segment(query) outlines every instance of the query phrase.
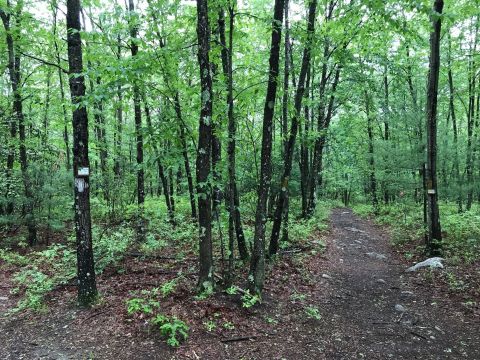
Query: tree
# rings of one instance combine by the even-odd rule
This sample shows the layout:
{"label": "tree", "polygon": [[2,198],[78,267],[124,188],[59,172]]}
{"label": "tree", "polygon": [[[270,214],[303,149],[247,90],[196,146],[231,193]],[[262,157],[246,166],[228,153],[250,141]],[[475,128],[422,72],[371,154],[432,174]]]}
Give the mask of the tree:
{"label": "tree", "polygon": [[[11,14],[7,13],[0,9],[0,16],[5,27],[8,56],[8,65],[10,81],[13,95],[13,108],[14,118],[10,125],[10,135],[13,140],[16,135],[16,127],[18,124],[19,142],[19,154],[22,177],[25,195],[25,202],[23,206],[23,210],[28,231],[27,242],[32,246],[36,244],[37,240],[37,233],[35,217],[33,209],[33,196],[28,167],[28,163],[26,143],[25,120],[23,108],[21,68],[21,57],[14,38],[10,22]],[[15,34],[20,33],[20,23],[22,7],[21,1],[15,9],[16,29]],[[10,177],[13,168],[14,158],[13,150],[11,147],[7,161],[7,176]],[[13,203],[7,204],[7,213],[13,212]],[[7,0],[7,11],[12,11],[10,4]],[[13,124],[16,119],[17,124]]]}
{"label": "tree", "polygon": [[307,28],[307,38],[303,54],[301,69],[297,86],[294,103],[295,109],[295,113],[292,119],[290,133],[287,145],[285,151],[285,157],[284,170],[280,184],[280,193],[275,213],[269,249],[269,254],[272,255],[276,254],[278,250],[278,242],[285,202],[287,197],[289,183],[289,179],[291,174],[296,137],[298,132],[299,120],[302,108],[302,101],[304,97],[305,85],[305,81],[310,64],[311,50],[314,34],[314,27],[316,12],[317,0],[310,0],[309,4]]}
{"label": "tree", "polygon": [[441,24],[441,16],[444,4],[442,0],[434,0],[432,22],[433,29],[430,36],[430,49],[429,72],[427,90],[426,115],[427,153],[426,162],[427,206],[427,223],[428,227],[427,244],[427,252],[431,255],[437,255],[440,251],[440,246],[439,242],[442,238],[441,228],[439,216],[437,174],[437,114],[438,88],[440,65],[440,46]]}
{"label": "tree", "polygon": [[83,72],[82,47],[80,33],[80,0],[67,0],[67,36],[69,71],[69,81],[73,110],[73,161],[74,183],[75,226],[77,247],[78,303],[82,306],[89,306],[96,300],[97,293],[92,244],[92,237],[90,207],[90,166],[88,152],[88,119],[87,110],[83,102],[85,94],[85,83]]}
{"label": "tree", "polygon": [[272,24],[271,47],[270,47],[268,84],[263,114],[262,139],[260,174],[258,189],[257,207],[256,208],[253,252],[251,257],[249,277],[249,288],[252,293],[261,294],[264,285],[265,277],[265,236],[266,206],[272,175],[271,161],[272,143],[272,122],[274,114],[279,70],[279,59],[281,36],[281,25],[283,20],[284,4],[284,0],[275,0],[274,7],[274,14]]}
{"label": "tree", "polygon": [[[137,201],[139,210],[138,227],[138,240],[140,241],[144,240],[145,236],[144,204],[145,200],[145,176],[144,165],[143,134],[142,123],[141,96],[137,77],[133,81],[133,94],[134,110],[135,124],[136,152],[137,174]],[[129,12],[130,42],[130,46],[132,57],[136,59],[138,52],[138,45],[137,41],[138,27],[138,19],[135,13],[135,9],[133,0],[129,0]]]}
{"label": "tree", "polygon": [[201,106],[199,126],[199,132],[198,149],[196,165],[197,190],[198,198],[199,251],[199,261],[200,265],[198,286],[200,291],[209,290],[213,285],[213,266],[212,243],[212,228],[211,187],[209,179],[211,164],[212,128],[211,130],[213,97],[212,86],[211,67],[209,58],[210,44],[210,28],[208,14],[208,0],[197,0],[197,27],[198,49],[198,60],[200,72],[201,90]]}

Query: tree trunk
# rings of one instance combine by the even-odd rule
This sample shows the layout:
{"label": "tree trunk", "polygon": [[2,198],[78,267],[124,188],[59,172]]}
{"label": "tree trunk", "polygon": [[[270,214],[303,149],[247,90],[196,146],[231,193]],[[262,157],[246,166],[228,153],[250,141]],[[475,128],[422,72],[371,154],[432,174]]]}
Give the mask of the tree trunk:
{"label": "tree trunk", "polygon": [[[13,96],[13,112],[18,124],[19,140],[19,154],[21,170],[25,196],[25,202],[23,206],[23,212],[25,216],[26,224],[28,230],[27,241],[31,247],[37,243],[37,236],[35,216],[33,209],[34,207],[34,199],[28,171],[28,162],[26,146],[25,121],[23,110],[23,101],[21,91],[22,82],[21,81],[21,72],[20,68],[21,62],[20,56],[16,51],[16,44],[11,32],[10,14],[7,15],[3,10],[0,10],[0,14],[6,33],[6,37],[8,57],[8,67]],[[10,177],[13,169],[13,149],[10,149],[7,159],[7,176]],[[16,126],[11,124],[10,131],[12,139],[16,134]],[[13,204],[7,204],[7,213],[13,212]],[[18,28],[19,25],[21,8],[19,9],[16,18]]]}
{"label": "tree trunk", "polygon": [[[144,156],[143,151],[143,139],[142,124],[141,103],[140,92],[138,83],[138,79],[134,79],[133,88],[134,115],[135,119],[136,156],[137,174],[137,200],[139,213],[138,216],[137,240],[143,241],[145,237],[145,231],[144,208],[145,194],[144,175],[143,160]],[[137,20],[135,17],[134,0],[129,0],[129,21],[131,42],[130,45],[132,57],[136,57],[138,52],[137,36],[138,30]]]}
{"label": "tree trunk", "polygon": [[191,209],[191,216],[194,221],[198,220],[197,219],[197,213],[196,208],[195,193],[194,189],[193,180],[188,154],[187,139],[186,141],[185,127],[182,116],[179,95],[177,90],[174,97],[174,106],[178,122],[179,129],[180,133],[180,140],[182,147],[182,154],[184,161],[185,172],[187,179],[189,194],[190,203]]}
{"label": "tree trunk", "polygon": [[370,167],[369,172],[369,188],[372,198],[372,203],[375,213],[379,212],[378,211],[377,184],[375,172],[374,144],[374,140],[372,122],[371,111],[370,107],[371,103],[370,95],[366,89],[364,93],[365,99],[365,108],[367,119],[368,146],[368,150],[369,164]]}
{"label": "tree trunk", "polygon": [[288,192],[289,180],[291,174],[295,144],[298,128],[299,117],[301,116],[302,102],[304,96],[306,76],[310,65],[311,49],[314,33],[314,27],[316,12],[317,0],[310,0],[308,13],[307,38],[305,45],[300,73],[296,91],[294,104],[295,108],[295,113],[292,120],[288,142],[285,154],[284,170],[280,185],[280,191],[274,217],[271,239],[270,238],[269,254],[273,255],[277,253],[279,236],[282,220],[282,216]]}
{"label": "tree trunk", "polygon": [[469,62],[468,88],[469,98],[467,117],[467,154],[466,164],[467,184],[468,192],[467,190],[466,210],[470,211],[473,201],[473,191],[474,185],[473,176],[475,160],[474,155],[475,150],[474,131],[475,114],[476,78],[477,77],[476,70],[475,54],[476,54],[478,31],[478,20],[477,23],[470,51],[471,51]]}
{"label": "tree trunk", "polygon": [[458,140],[458,136],[457,121],[454,102],[455,90],[453,80],[453,76],[451,64],[451,37],[449,31],[448,36],[448,73],[449,95],[449,111],[452,122],[453,137],[454,149],[454,171],[455,181],[457,186],[456,190],[458,194],[457,202],[458,204],[458,211],[461,212],[463,211],[462,201],[463,203],[462,194],[462,186],[459,167]]}
{"label": "tree trunk", "polygon": [[[169,192],[168,182],[166,177],[165,172],[161,159],[161,154],[157,143],[155,139],[152,140],[153,148],[157,165],[158,172],[158,176],[161,183],[165,199],[169,220],[171,224],[175,224],[175,219],[173,210],[171,202],[170,191]],[[150,111],[149,107],[145,97],[143,101],[144,103],[145,115],[148,129],[150,137],[154,138],[154,131],[151,118]]]}
{"label": "tree trunk", "polygon": [[[389,118],[390,114],[389,93],[388,69],[387,64],[385,67],[384,78],[385,103],[384,116],[384,140],[387,147],[389,146],[390,134],[389,123],[390,119]],[[387,178],[384,182],[384,200],[385,204],[389,204],[390,200],[390,195],[388,187],[390,180],[389,176],[390,174],[390,169],[387,168],[385,172]],[[387,158],[385,162],[388,163]]]}
{"label": "tree trunk", "polygon": [[440,64],[440,49],[441,19],[436,16],[442,13],[444,3],[443,0],[435,0],[433,10],[435,13],[432,20],[433,30],[430,36],[430,50],[429,71],[427,91],[426,116],[427,140],[426,181],[427,188],[426,192],[427,200],[427,213],[428,233],[426,247],[427,252],[431,255],[439,254],[440,250],[440,246],[439,242],[442,238],[439,216],[438,197],[436,169],[437,147],[437,99]]}
{"label": "tree trunk", "polygon": [[272,123],[273,119],[276,96],[279,71],[279,58],[282,26],[284,7],[284,0],[275,0],[274,7],[274,15],[272,25],[271,46],[269,58],[269,73],[267,90],[264,109],[263,120],[260,176],[258,190],[258,196],[255,220],[254,242],[249,274],[249,288],[252,293],[261,294],[264,285],[265,277],[265,239],[266,205],[271,179]]}
{"label": "tree trunk", "polygon": [[95,301],[97,294],[93,254],[90,209],[89,165],[88,150],[88,118],[86,108],[82,102],[85,95],[85,83],[83,75],[83,69],[80,33],[80,0],[67,0],[67,36],[69,67],[70,76],[69,81],[73,109],[73,155],[75,218],[75,224],[77,244],[78,301],[81,306],[89,306]]}
{"label": "tree trunk", "polygon": [[199,228],[199,276],[198,285],[200,292],[213,288],[213,273],[212,237],[211,188],[209,181],[211,163],[212,129],[211,131],[213,96],[212,85],[211,68],[209,56],[210,46],[210,28],[208,16],[208,0],[197,0],[197,26],[198,48],[198,59],[200,72],[201,88],[201,108],[199,124],[199,132],[198,151],[196,165],[197,188],[199,217],[198,216]]}
{"label": "tree trunk", "polygon": [[248,258],[248,249],[247,249],[242,226],[236,180],[236,134],[237,126],[234,114],[233,89],[233,43],[234,21],[234,7],[230,4],[228,8],[229,16],[229,36],[228,49],[227,46],[225,32],[225,16],[222,8],[219,12],[219,21],[218,19],[219,28],[220,42],[222,46],[221,54],[223,71],[227,84],[228,127],[228,141],[227,148],[229,181],[228,190],[229,228],[228,232],[229,236],[229,251],[230,249],[229,263],[230,281],[233,268],[234,233],[235,233],[240,257],[245,262]]}
{"label": "tree trunk", "polygon": [[[123,99],[121,86],[120,83],[117,87],[117,101],[115,106],[116,118],[116,123],[114,137],[115,158],[114,161],[114,175],[117,180],[120,178],[122,162],[122,156],[121,152],[122,144],[123,120]],[[121,49],[122,51],[120,34],[117,38],[117,61],[121,61]]]}

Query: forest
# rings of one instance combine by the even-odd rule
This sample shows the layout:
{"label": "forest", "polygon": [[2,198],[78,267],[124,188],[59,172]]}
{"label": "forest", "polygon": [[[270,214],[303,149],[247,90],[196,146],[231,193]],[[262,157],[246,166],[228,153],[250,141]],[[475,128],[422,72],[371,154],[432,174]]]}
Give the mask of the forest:
{"label": "forest", "polygon": [[[0,0],[0,338],[2,358],[143,359],[334,359],[480,358],[480,9],[480,0],[273,0]],[[368,330],[386,325],[382,333]]]}

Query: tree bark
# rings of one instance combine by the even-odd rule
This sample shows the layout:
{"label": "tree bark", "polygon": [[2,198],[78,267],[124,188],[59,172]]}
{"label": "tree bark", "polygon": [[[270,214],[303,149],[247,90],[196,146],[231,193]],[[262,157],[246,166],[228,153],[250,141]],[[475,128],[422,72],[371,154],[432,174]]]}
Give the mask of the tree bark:
{"label": "tree bark", "polygon": [[195,196],[194,186],[193,182],[193,178],[188,154],[188,149],[185,131],[185,127],[182,116],[179,95],[177,90],[174,97],[174,106],[178,122],[179,130],[180,140],[182,147],[182,155],[184,160],[185,174],[186,174],[189,193],[190,204],[191,208],[191,216],[194,221],[197,221],[197,216]]}
{"label": "tree bark", "polygon": [[277,206],[275,212],[269,249],[269,254],[272,255],[276,254],[278,250],[279,235],[282,221],[282,216],[286,200],[288,195],[289,179],[291,174],[295,144],[302,107],[302,102],[305,90],[305,82],[310,63],[311,53],[311,49],[314,33],[314,27],[316,12],[317,0],[310,0],[309,4],[307,28],[307,38],[304,49],[302,63],[294,101],[295,113],[292,119],[289,137],[285,155],[284,170],[280,184],[280,192],[278,198]]}
{"label": "tree bark", "polygon": [[452,122],[453,137],[454,151],[454,173],[458,196],[457,200],[458,206],[458,211],[463,212],[462,186],[459,167],[458,140],[458,135],[457,122],[454,99],[455,94],[455,90],[453,80],[453,76],[451,62],[451,36],[449,31],[448,36],[448,73],[449,95],[449,111]]}
{"label": "tree bark", "polygon": [[[175,218],[174,213],[171,202],[171,198],[167,179],[165,173],[164,167],[161,160],[161,154],[157,143],[155,139],[152,142],[155,156],[155,160],[157,164],[158,174],[159,179],[161,183],[165,199],[169,220],[171,224],[175,224]],[[144,103],[145,115],[148,129],[150,137],[154,138],[154,131],[151,118],[150,111],[146,98],[144,97]]]}
{"label": "tree bark", "polygon": [[377,184],[376,176],[375,173],[374,142],[373,128],[372,124],[373,120],[371,116],[371,108],[370,110],[371,103],[371,99],[367,89],[364,93],[365,99],[365,108],[367,119],[368,146],[369,174],[369,187],[370,193],[372,197],[372,203],[375,213],[379,212],[378,211]]}
{"label": "tree bark", "polygon": [[90,198],[89,175],[90,167],[88,155],[88,119],[86,107],[82,102],[85,95],[85,81],[83,75],[83,68],[80,29],[80,0],[67,0],[67,36],[69,67],[70,76],[69,81],[73,109],[73,155],[75,218],[75,224],[77,244],[78,301],[81,306],[89,306],[95,301],[97,294],[92,243],[90,207]]}
{"label": "tree bark", "polygon": [[[145,237],[145,228],[144,211],[145,193],[144,174],[143,159],[144,161],[143,144],[142,117],[141,108],[141,100],[138,79],[134,79],[133,88],[134,115],[135,119],[136,156],[137,174],[137,200],[139,213],[138,218],[137,233],[138,241],[143,241]],[[129,0],[129,17],[130,25],[129,23],[131,41],[130,45],[132,57],[135,58],[138,53],[138,46],[137,42],[138,26],[136,23],[137,19],[134,19],[135,9],[133,0]]]}
{"label": "tree bark", "polygon": [[426,116],[427,142],[426,174],[426,182],[427,188],[426,192],[427,200],[427,218],[428,230],[426,246],[427,252],[431,255],[436,255],[440,253],[441,248],[439,243],[442,239],[441,228],[439,217],[438,196],[436,167],[437,153],[437,102],[440,62],[440,49],[441,19],[437,16],[442,14],[443,6],[443,0],[434,0],[433,10],[435,14],[432,18],[432,24],[433,30],[430,36],[430,48],[429,71],[427,91]]}
{"label": "tree bark", "polygon": [[[25,216],[26,224],[28,230],[27,241],[31,247],[37,243],[37,236],[35,215],[33,210],[34,204],[34,199],[28,171],[28,162],[26,146],[25,121],[23,110],[23,101],[21,91],[22,82],[21,81],[21,58],[17,51],[14,37],[12,36],[10,20],[10,14],[6,14],[3,10],[0,10],[0,15],[5,29],[7,46],[9,75],[13,96],[13,113],[15,118],[12,122],[17,121],[19,136],[19,157],[25,196],[25,202],[23,206],[23,212]],[[11,146],[7,159],[7,186],[11,186],[8,180],[11,176],[13,171],[14,155],[14,148]],[[13,140],[16,135],[16,125],[11,123],[10,126],[10,134]],[[13,202],[7,204],[7,214],[13,213]],[[19,26],[21,8],[16,13],[16,26]]]}
{"label": "tree bark", "polygon": [[198,202],[199,242],[199,275],[198,286],[200,291],[210,290],[213,286],[213,266],[212,243],[211,185],[209,181],[211,162],[212,130],[211,130],[213,98],[211,68],[209,56],[210,46],[210,28],[208,14],[208,0],[197,0],[197,26],[198,48],[198,59],[200,72],[201,90],[201,108],[199,124],[199,136],[196,169]]}
{"label": "tree bark", "polygon": [[251,258],[249,277],[249,288],[252,293],[261,294],[264,285],[265,277],[265,238],[266,204],[271,181],[272,126],[276,96],[278,82],[279,68],[279,58],[282,26],[284,7],[284,0],[275,0],[272,26],[271,45],[269,59],[269,73],[267,90],[264,109],[263,119],[262,140],[260,177],[259,181],[257,205],[256,209],[253,252]]}
{"label": "tree bark", "polygon": [[477,45],[478,31],[478,20],[475,29],[475,33],[472,42],[470,51],[471,51],[469,62],[468,87],[468,93],[469,97],[467,117],[467,154],[466,163],[467,185],[468,189],[467,193],[466,206],[467,211],[471,210],[471,208],[473,201],[473,189],[474,185],[473,176],[475,160],[474,158],[475,146],[474,136],[475,108],[476,76],[477,78],[475,57]]}

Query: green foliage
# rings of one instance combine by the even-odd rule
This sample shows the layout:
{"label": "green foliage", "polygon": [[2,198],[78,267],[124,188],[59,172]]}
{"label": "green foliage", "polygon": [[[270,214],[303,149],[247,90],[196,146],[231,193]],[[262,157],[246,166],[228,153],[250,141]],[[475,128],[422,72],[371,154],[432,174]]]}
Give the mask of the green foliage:
{"label": "green foliage", "polygon": [[319,320],[322,318],[322,317],[318,308],[313,306],[308,306],[304,309],[306,316],[312,319]]}
{"label": "green foliage", "polygon": [[205,329],[209,332],[213,331],[217,326],[215,322],[216,321],[211,320],[207,320],[209,321],[204,322]]}
{"label": "green foliage", "polygon": [[[14,276],[14,280],[17,286],[14,291],[23,295],[17,306],[17,311],[27,308],[39,311],[45,307],[44,299],[46,294],[59,286],[67,284],[75,278],[76,272],[76,253],[72,238],[68,244],[53,244],[41,251],[34,251],[24,256],[21,256],[10,251],[0,250],[0,257],[7,262],[22,266]],[[97,226],[93,228],[94,243],[94,252],[96,273],[100,274],[109,266],[118,267],[133,238],[133,231],[125,227],[101,231]]]}
{"label": "green foliage", "polygon": [[160,286],[160,292],[161,292],[163,297],[167,297],[168,296],[175,291],[176,288],[178,284],[178,279],[173,279],[171,280],[166,282]]}
{"label": "green foliage", "polygon": [[[441,244],[445,257],[450,261],[458,263],[461,262],[472,263],[479,259],[480,253],[480,217],[475,208],[474,211],[458,213],[458,204],[445,202],[440,205],[440,215],[442,227],[443,237]],[[379,223],[389,225],[392,230],[392,240],[394,244],[403,245],[414,242],[422,244],[424,230],[422,208],[413,202],[403,201],[403,203],[380,207],[379,212],[375,219]],[[367,216],[373,213],[371,205],[356,204],[353,209],[358,214],[362,216]],[[405,254],[407,259],[412,258],[414,254],[408,251]],[[416,251],[419,253],[423,252],[423,246],[419,246]]]}
{"label": "green foliage", "polygon": [[148,315],[152,315],[157,308],[158,310],[160,303],[151,299],[137,298],[131,298],[126,301],[127,305],[127,311],[128,315],[132,315],[138,313],[142,313]]}
{"label": "green foliage", "polygon": [[189,328],[186,323],[174,316],[173,317],[169,317],[162,314],[158,314],[151,320],[153,324],[158,325],[160,331],[163,336],[167,337],[167,344],[173,347],[178,347],[181,341],[185,341],[188,337],[188,332]]}
{"label": "green foliage", "polygon": [[247,308],[247,309],[252,307],[258,303],[262,302],[260,296],[256,294],[252,295],[249,290],[246,290],[246,291],[241,298],[242,302],[242,307]]}
{"label": "green foliage", "polygon": [[[147,319],[148,322],[156,326],[159,330],[161,334],[167,338],[167,344],[173,347],[179,346],[181,341],[188,339],[188,332],[189,328],[186,323],[174,316],[170,317],[160,312],[160,302],[156,299],[160,291],[164,297],[167,296],[170,290],[164,292],[161,288],[154,288],[150,290],[143,290],[139,293],[140,297],[133,297],[126,300],[127,310],[127,314],[130,316],[137,315]],[[164,289],[171,289],[172,281],[165,283],[169,285]]]}

